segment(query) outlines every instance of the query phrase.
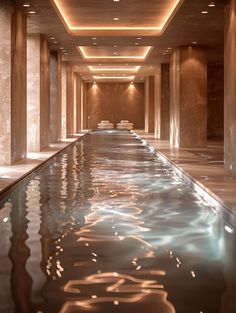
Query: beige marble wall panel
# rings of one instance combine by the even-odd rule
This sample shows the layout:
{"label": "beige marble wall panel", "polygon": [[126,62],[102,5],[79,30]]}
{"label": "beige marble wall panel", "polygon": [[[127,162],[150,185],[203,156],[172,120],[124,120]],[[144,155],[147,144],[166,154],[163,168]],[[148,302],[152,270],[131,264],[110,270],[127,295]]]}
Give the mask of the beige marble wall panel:
{"label": "beige marble wall panel", "polygon": [[14,7],[12,18],[12,60],[11,83],[12,88],[11,91],[11,158],[11,162],[19,160],[25,157],[27,148],[26,147],[26,48],[27,32],[26,34],[27,26],[26,16],[18,7]]}
{"label": "beige marble wall panel", "polygon": [[182,47],[173,54],[171,62],[171,124],[171,143],[180,147],[202,147],[206,146],[207,138],[207,66],[206,51],[199,47]]}
{"label": "beige marble wall panel", "polygon": [[72,65],[68,64],[67,63],[66,78],[66,86],[67,84],[66,93],[66,103],[67,111],[66,118],[67,132],[67,136],[70,136],[74,134],[74,76],[73,69]]}
{"label": "beige marble wall panel", "polygon": [[40,34],[28,34],[27,37],[27,150],[37,152],[35,151],[40,151]]}
{"label": "beige marble wall panel", "polygon": [[180,143],[180,80],[179,74],[180,56],[180,51],[179,49],[175,51],[174,52],[171,57],[170,68],[170,141],[171,145],[179,147]]}
{"label": "beige marble wall panel", "polygon": [[61,75],[62,75],[61,79],[62,83],[61,88],[61,99],[62,103],[61,110],[61,138],[64,139],[66,138],[67,134],[67,118],[66,120],[67,112],[67,72],[67,66],[66,62],[62,62],[62,66],[61,71],[62,71]]}
{"label": "beige marble wall panel", "polygon": [[61,124],[60,126],[61,120],[61,54],[58,52],[51,52],[50,57],[50,142],[57,142],[59,138],[60,140],[61,134],[60,135],[61,130]]}
{"label": "beige marble wall panel", "polygon": [[208,79],[208,90],[207,113],[207,135],[208,139],[219,139],[223,140],[224,136],[224,69],[223,65],[215,65],[217,66],[210,65],[207,69],[208,75],[207,73]]}
{"label": "beige marble wall panel", "polygon": [[0,106],[1,115],[0,113],[0,165],[10,164],[11,160],[11,18],[12,8],[8,0],[2,0],[0,3],[0,36],[1,40],[0,49]]}
{"label": "beige marble wall panel", "polygon": [[62,57],[61,53],[58,53],[57,56],[57,139],[60,140],[61,136],[61,124],[62,118],[61,120],[62,112]]}
{"label": "beige marble wall panel", "polygon": [[224,67],[224,135],[225,133],[224,147],[225,167],[226,173],[236,179],[236,86],[236,31],[236,0],[230,0],[228,5],[226,9],[225,21],[225,51],[224,58],[225,56]]}
{"label": "beige marble wall panel", "polygon": [[80,132],[82,128],[81,121],[81,95],[82,97],[81,90],[81,79],[79,74],[77,72],[76,77],[76,122],[75,129],[78,134]]}
{"label": "beige marble wall panel", "polygon": [[154,80],[154,100],[155,98],[154,105],[154,133],[155,137],[159,139],[160,138],[161,128],[161,65],[158,65],[155,73]]}
{"label": "beige marble wall panel", "polygon": [[46,39],[41,34],[40,47],[40,150],[46,148],[50,143],[50,52],[49,45]]}
{"label": "beige marble wall panel", "polygon": [[131,85],[128,83],[97,83],[96,85],[90,84],[85,84],[84,99],[84,128],[96,128],[98,123],[102,120],[108,120],[116,125],[121,120],[128,120],[133,123],[136,129],[144,129],[144,83],[138,83]]}
{"label": "beige marble wall panel", "polygon": [[145,131],[151,133],[155,132],[154,131],[154,98],[154,76],[149,76],[151,77],[146,78],[145,85]]}
{"label": "beige marble wall panel", "polygon": [[160,131],[160,139],[163,140],[169,140],[170,132],[170,65],[168,64],[162,64],[161,67],[161,104]]}

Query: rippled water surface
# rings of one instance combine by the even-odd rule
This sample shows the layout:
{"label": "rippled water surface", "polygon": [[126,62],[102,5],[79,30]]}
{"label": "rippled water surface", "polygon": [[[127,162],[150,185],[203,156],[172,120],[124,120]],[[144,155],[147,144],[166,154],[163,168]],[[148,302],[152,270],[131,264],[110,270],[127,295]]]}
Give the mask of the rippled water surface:
{"label": "rippled water surface", "polygon": [[235,234],[232,228],[221,219],[208,204],[204,201],[175,174],[172,169],[166,166],[145,148],[141,142],[130,133],[125,131],[98,131],[89,134],[66,150],[55,160],[36,172],[18,188],[1,201],[0,222],[0,312],[72,313],[76,312],[129,313],[133,312],[148,313],[236,313],[236,255]]}

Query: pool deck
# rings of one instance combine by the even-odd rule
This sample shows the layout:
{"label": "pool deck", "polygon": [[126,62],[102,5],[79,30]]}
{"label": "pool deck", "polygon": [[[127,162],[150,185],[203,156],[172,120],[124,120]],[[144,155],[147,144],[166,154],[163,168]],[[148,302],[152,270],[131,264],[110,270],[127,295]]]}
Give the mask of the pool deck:
{"label": "pool deck", "polygon": [[76,134],[73,138],[64,139],[56,143],[50,144],[51,145],[40,152],[27,152],[27,158],[21,160],[16,162],[12,165],[6,166],[0,166],[0,196],[7,189],[23,178],[32,171],[41,165],[74,142],[85,134],[85,133]]}
{"label": "pool deck", "polygon": [[213,141],[209,141],[206,148],[187,148],[189,149],[171,147],[168,141],[162,141],[155,138],[153,134],[149,134],[141,130],[134,130],[134,132],[147,142],[151,146],[178,168],[180,169],[182,173],[190,177],[202,188],[212,196],[232,213],[236,217],[236,181],[230,177],[225,175],[224,169],[223,152],[223,142]]}

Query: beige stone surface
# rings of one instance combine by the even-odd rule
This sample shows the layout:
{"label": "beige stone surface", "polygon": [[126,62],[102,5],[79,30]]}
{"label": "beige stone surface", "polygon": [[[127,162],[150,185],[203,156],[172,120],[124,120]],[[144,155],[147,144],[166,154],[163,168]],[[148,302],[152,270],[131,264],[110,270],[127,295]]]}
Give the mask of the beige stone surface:
{"label": "beige stone surface", "polygon": [[236,18],[235,20],[236,12],[236,0],[230,0],[226,10],[225,43],[225,61],[224,63],[225,67],[224,75],[225,79],[224,88],[225,91],[224,96],[224,120],[225,144],[224,148],[225,162],[225,169],[227,173],[234,178],[236,178],[236,86],[236,38]]}
{"label": "beige stone surface", "polygon": [[74,108],[75,104],[74,93],[74,77],[73,66],[69,64],[67,64],[66,71],[66,117],[66,124],[67,136],[70,136],[74,134]]}
{"label": "beige stone surface", "polygon": [[40,34],[28,34],[27,39],[27,151],[40,151]]}
{"label": "beige stone surface", "polygon": [[22,158],[26,155],[26,15],[17,7],[12,5],[12,2],[3,0],[0,4],[0,36],[1,40],[0,55],[0,88],[1,92],[0,101],[0,108],[1,112],[0,121],[0,147],[1,153],[0,160],[0,164],[10,164]]}
{"label": "beige stone surface", "polygon": [[40,37],[40,151],[46,147],[50,144],[50,50],[49,45],[45,37],[42,34]]}
{"label": "beige stone surface", "polygon": [[67,64],[66,62],[62,62],[62,66],[61,71],[62,71],[61,76],[62,74],[61,99],[62,103],[61,110],[61,138],[64,139],[67,137]]}
{"label": "beige stone surface", "polygon": [[205,49],[198,47],[181,47],[176,51],[174,52],[171,58],[171,134],[170,136],[172,144],[178,147],[203,147],[206,145],[207,137],[207,62]]}
{"label": "beige stone surface", "polygon": [[132,85],[128,83],[97,83],[96,85],[86,82],[84,90],[84,125],[85,129],[97,128],[97,124],[103,120],[108,120],[116,125],[118,123],[122,120],[128,120],[134,124],[136,128],[144,129],[144,83],[135,83]]}
{"label": "beige stone surface", "polygon": [[224,70],[223,65],[208,65],[207,72],[208,89],[207,114],[207,135],[208,139],[224,139]]}
{"label": "beige stone surface", "polygon": [[76,73],[75,79],[76,79],[75,85],[76,93],[76,115],[75,132],[77,133],[82,130],[81,119],[82,115],[81,108],[82,101],[81,100],[82,95],[81,90],[82,87],[81,80],[79,73]]}
{"label": "beige stone surface", "polygon": [[57,142],[61,137],[61,56],[60,52],[51,52],[50,57],[50,142]]}
{"label": "beige stone surface", "polygon": [[11,16],[12,8],[8,0],[4,0],[0,2],[0,36],[1,40],[0,53],[0,107],[1,112],[0,117],[0,164],[10,164],[11,160]]}
{"label": "beige stone surface", "polygon": [[154,76],[150,76],[146,78],[145,83],[145,131],[149,133],[154,133],[154,109],[155,103],[154,105],[155,100],[154,95],[155,97],[154,88]]}
{"label": "beige stone surface", "polygon": [[170,68],[169,64],[160,64],[157,71],[155,75],[155,94],[154,125],[154,129],[155,137],[159,139],[165,140],[169,140],[170,117]]}

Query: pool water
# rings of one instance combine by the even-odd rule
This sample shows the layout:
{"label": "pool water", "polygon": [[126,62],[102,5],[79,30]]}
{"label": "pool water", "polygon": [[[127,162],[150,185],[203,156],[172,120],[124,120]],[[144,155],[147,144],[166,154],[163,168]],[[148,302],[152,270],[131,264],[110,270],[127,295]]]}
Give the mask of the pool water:
{"label": "pool water", "polygon": [[140,140],[127,131],[95,131],[88,134],[65,150],[54,160],[35,172],[2,200],[0,206],[0,313],[16,312],[61,313],[83,312],[122,313],[141,312],[154,313],[236,313],[236,249],[234,229],[219,216],[216,211],[168,167],[145,147]]}

